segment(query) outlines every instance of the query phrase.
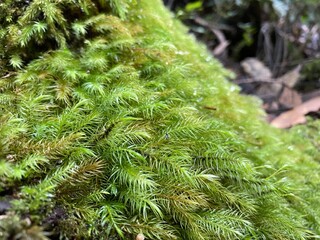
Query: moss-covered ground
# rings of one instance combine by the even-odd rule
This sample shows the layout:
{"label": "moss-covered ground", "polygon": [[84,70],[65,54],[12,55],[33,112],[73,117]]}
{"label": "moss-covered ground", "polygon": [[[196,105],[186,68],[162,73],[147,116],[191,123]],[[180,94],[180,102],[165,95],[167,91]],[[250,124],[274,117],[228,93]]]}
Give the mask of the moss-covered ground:
{"label": "moss-covered ground", "polygon": [[228,82],[231,75],[188,34],[186,28],[173,18],[158,0],[44,0],[22,1],[6,0],[0,3],[0,44],[0,211],[0,239],[134,239],[140,232],[150,239],[312,239],[320,233],[319,127],[316,121],[288,132],[271,128],[263,119],[264,114],[257,99],[240,95],[238,87]]}

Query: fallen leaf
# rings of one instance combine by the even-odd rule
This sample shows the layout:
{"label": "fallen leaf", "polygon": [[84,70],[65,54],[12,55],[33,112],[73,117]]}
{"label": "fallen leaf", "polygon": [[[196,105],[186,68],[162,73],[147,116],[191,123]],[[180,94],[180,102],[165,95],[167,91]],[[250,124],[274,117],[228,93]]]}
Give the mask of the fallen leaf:
{"label": "fallen leaf", "polygon": [[265,101],[269,99],[279,98],[278,97],[282,89],[282,85],[279,83],[269,83],[267,84],[262,84],[257,90],[255,94]]}
{"label": "fallen leaf", "polygon": [[262,81],[267,80],[271,80],[272,78],[272,74],[269,68],[264,65],[264,63],[259,60],[255,58],[247,58],[240,63],[243,69],[248,75],[256,80],[260,80]]}
{"label": "fallen leaf", "polygon": [[[279,110],[279,106],[278,102],[274,101],[273,101],[269,103],[267,103],[267,102],[263,104],[263,107],[266,111],[271,112],[275,112]],[[275,117],[276,116],[272,117],[275,118]]]}
{"label": "fallen leaf", "polygon": [[271,121],[271,125],[278,128],[287,128],[298,124],[305,123],[307,118],[304,116],[310,112],[315,112],[319,110],[320,108],[320,97],[316,97],[297,106],[291,110],[283,113],[282,114]]}
{"label": "fallen leaf", "polygon": [[299,80],[300,76],[301,65],[298,65],[297,67],[290,71],[286,73],[280,77],[275,80],[280,83],[281,83],[290,88],[292,88],[296,85]]}
{"label": "fallen leaf", "polygon": [[292,108],[297,106],[301,104],[302,103],[302,99],[300,94],[296,91],[290,88],[284,87],[284,88],[279,99],[279,103],[282,105],[287,108]]}

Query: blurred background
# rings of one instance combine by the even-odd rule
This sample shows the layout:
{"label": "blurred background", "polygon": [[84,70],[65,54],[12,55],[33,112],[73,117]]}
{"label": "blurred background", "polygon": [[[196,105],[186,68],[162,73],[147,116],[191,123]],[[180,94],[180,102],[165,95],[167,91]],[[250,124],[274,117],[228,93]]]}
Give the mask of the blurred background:
{"label": "blurred background", "polygon": [[[279,114],[292,109],[312,99],[319,98],[319,108],[320,106],[320,46],[320,0],[307,0],[303,1],[295,0],[185,0],[164,0],[165,5],[174,13],[175,17],[183,21],[189,28],[191,33],[195,35],[197,39],[205,44],[210,52],[223,63],[225,67],[235,72],[234,82],[240,85],[243,93],[256,95],[262,99],[270,121]],[[317,108],[313,107],[308,113],[311,117],[319,118]]]}

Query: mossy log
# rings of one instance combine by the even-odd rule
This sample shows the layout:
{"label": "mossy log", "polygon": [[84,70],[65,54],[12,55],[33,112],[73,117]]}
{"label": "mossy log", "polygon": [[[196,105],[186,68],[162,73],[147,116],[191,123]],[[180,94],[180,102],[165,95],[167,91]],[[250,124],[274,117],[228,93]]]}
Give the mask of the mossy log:
{"label": "mossy log", "polygon": [[264,114],[257,98],[239,95],[239,88],[228,81],[232,74],[226,70],[191,36],[187,34],[187,29],[167,11],[159,0],[5,0],[0,3],[0,233],[0,239],[133,239],[137,237],[148,239],[312,239],[320,234],[319,136],[310,134],[311,130],[318,135],[319,123],[286,132],[272,128],[263,119]]}

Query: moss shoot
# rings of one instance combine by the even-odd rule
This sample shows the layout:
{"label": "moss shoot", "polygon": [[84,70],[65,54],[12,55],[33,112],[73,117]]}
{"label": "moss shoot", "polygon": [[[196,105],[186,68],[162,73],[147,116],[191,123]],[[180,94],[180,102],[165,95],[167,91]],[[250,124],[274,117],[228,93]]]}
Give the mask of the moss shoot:
{"label": "moss shoot", "polygon": [[187,31],[163,6],[160,0],[3,0],[0,4],[0,225],[0,239],[135,239],[137,235],[152,239],[181,239],[185,240],[224,239],[313,239],[320,236],[320,171],[319,136],[320,124],[316,122],[287,132],[270,127],[263,119],[264,114],[257,99],[240,95],[238,87],[227,81],[233,75],[223,68]]}

